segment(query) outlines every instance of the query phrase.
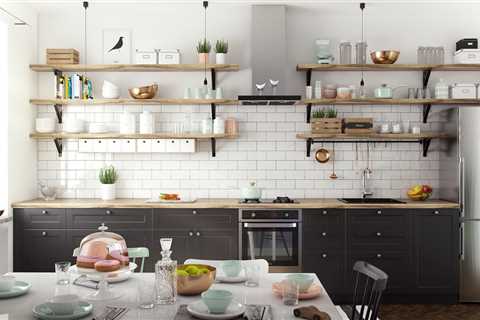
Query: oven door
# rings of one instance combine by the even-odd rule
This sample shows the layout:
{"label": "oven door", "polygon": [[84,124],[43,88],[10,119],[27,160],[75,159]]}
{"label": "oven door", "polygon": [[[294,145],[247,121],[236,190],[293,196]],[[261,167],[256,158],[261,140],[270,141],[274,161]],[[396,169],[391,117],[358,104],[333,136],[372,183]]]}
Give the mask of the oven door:
{"label": "oven door", "polygon": [[268,261],[271,271],[288,272],[298,271],[300,268],[299,256],[300,256],[299,234],[300,224],[297,222],[242,222],[241,243],[241,259],[264,259]]}

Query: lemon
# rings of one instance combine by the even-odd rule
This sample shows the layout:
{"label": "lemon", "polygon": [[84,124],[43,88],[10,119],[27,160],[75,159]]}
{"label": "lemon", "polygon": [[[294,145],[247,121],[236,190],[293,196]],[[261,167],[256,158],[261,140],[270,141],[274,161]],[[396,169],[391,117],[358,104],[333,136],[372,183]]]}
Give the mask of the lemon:
{"label": "lemon", "polygon": [[189,272],[184,271],[186,270],[177,269],[176,272],[177,276],[183,277],[186,276],[190,275],[187,273]]}

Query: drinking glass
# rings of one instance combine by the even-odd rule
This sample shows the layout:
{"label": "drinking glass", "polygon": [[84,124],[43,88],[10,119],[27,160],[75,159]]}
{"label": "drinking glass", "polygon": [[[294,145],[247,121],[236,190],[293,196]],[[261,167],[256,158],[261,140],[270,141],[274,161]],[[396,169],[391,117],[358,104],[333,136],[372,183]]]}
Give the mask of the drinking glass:
{"label": "drinking glass", "polygon": [[408,91],[408,98],[411,99],[415,99],[416,97],[416,88],[409,88]]}
{"label": "drinking glass", "polygon": [[67,261],[64,261],[60,262],[56,262],[55,265],[55,271],[57,280],[57,284],[62,285],[68,285],[70,282],[70,276],[69,269],[71,265],[71,262]]}
{"label": "drinking glass", "polygon": [[250,265],[246,265],[245,268],[245,272],[247,280],[246,279],[245,286],[250,287],[255,287],[259,286],[260,278],[260,268],[258,265],[252,264]]}
{"label": "drinking glass", "polygon": [[281,282],[282,286],[282,298],[284,305],[293,306],[298,304],[299,294],[299,286],[296,282],[289,280],[284,280]]}
{"label": "drinking glass", "polygon": [[425,97],[425,93],[423,88],[417,88],[417,99],[424,99]]}
{"label": "drinking glass", "polygon": [[137,304],[138,308],[143,309],[151,309],[154,307],[155,303],[155,287],[153,282],[146,281],[142,279],[137,279]]}

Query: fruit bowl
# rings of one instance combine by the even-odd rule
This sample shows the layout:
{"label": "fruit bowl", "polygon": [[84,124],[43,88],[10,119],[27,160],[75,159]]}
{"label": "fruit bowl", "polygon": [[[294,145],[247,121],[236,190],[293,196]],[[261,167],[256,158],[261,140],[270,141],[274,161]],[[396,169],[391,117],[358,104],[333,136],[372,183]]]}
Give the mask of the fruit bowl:
{"label": "fruit bowl", "polygon": [[212,284],[214,283],[216,275],[216,268],[208,265],[198,264],[188,264],[184,265],[177,265],[177,290],[178,294],[190,296],[191,295],[198,295],[205,291],[209,289]]}
{"label": "fruit bowl", "polygon": [[430,196],[430,194],[428,193],[422,193],[424,194],[416,195],[411,195],[407,194],[409,198],[410,199],[416,201],[422,201],[427,200]]}
{"label": "fruit bowl", "polygon": [[408,198],[415,201],[422,201],[427,200],[430,196],[433,190],[429,185],[415,185],[408,190],[407,193]]}

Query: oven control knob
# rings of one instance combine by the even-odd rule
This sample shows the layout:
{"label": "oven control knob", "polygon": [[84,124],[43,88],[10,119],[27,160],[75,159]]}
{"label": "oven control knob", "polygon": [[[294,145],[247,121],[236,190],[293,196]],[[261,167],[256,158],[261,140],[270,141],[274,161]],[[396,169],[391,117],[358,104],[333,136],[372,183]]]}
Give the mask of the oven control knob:
{"label": "oven control knob", "polygon": [[47,232],[45,232],[45,231],[40,234],[44,237],[48,235]]}
{"label": "oven control knob", "polygon": [[197,213],[196,209],[195,211],[194,209],[192,212],[193,215],[196,215]]}
{"label": "oven control knob", "polygon": [[198,237],[202,235],[201,234],[200,232],[196,232],[196,236]]}
{"label": "oven control knob", "polygon": [[323,258],[327,258],[327,253],[326,255],[325,253],[320,256]]}
{"label": "oven control knob", "polygon": [[42,214],[48,214],[48,211],[46,210],[42,210]]}
{"label": "oven control knob", "polygon": [[383,211],[379,210],[378,209],[377,214],[381,215],[379,214],[382,214],[382,212]]}
{"label": "oven control knob", "polygon": [[188,234],[189,236],[193,236],[194,234],[191,230]]}
{"label": "oven control knob", "polygon": [[112,212],[110,210],[106,210],[105,214],[106,212],[106,215],[111,215]]}

